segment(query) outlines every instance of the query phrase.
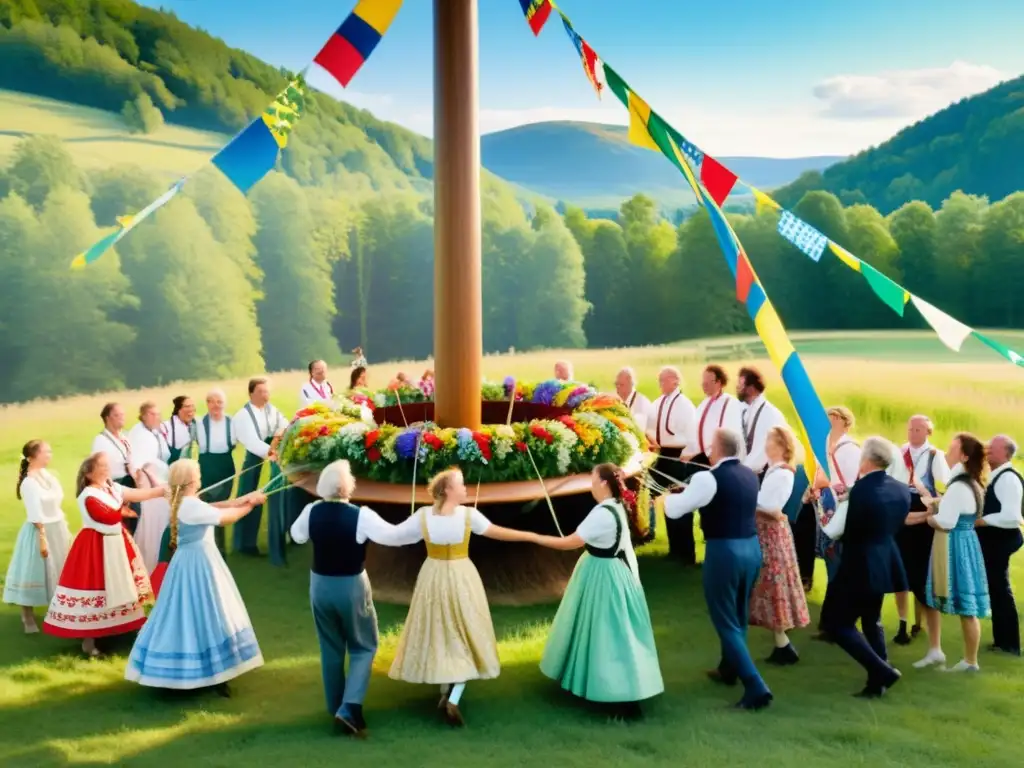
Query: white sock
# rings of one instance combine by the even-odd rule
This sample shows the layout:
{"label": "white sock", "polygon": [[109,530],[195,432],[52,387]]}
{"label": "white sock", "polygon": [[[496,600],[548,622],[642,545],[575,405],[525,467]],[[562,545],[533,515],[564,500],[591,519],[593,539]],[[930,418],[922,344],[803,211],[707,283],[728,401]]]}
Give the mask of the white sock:
{"label": "white sock", "polygon": [[970,664],[963,659],[955,665],[946,669],[947,672],[976,672],[981,670],[978,664]]}
{"label": "white sock", "polygon": [[924,668],[935,664],[944,663],[946,659],[945,654],[939,649],[930,648],[923,659],[913,664],[914,668]]}
{"label": "white sock", "polygon": [[790,643],[788,636],[785,632],[775,632],[774,635],[775,648],[783,648],[787,647]]}
{"label": "white sock", "polygon": [[454,706],[458,706],[460,698],[466,687],[466,683],[460,683],[453,686],[448,701]]}

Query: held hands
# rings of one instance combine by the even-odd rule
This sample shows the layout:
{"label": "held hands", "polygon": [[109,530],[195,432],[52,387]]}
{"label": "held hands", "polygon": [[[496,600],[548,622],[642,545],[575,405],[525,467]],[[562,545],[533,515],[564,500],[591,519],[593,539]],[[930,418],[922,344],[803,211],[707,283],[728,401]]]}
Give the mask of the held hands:
{"label": "held hands", "polygon": [[133,519],[137,519],[139,517],[137,513],[129,507],[125,507],[121,509],[121,514],[123,518]]}
{"label": "held hands", "polygon": [[247,495],[245,504],[251,509],[257,506],[264,504],[266,501],[266,494],[256,491]]}

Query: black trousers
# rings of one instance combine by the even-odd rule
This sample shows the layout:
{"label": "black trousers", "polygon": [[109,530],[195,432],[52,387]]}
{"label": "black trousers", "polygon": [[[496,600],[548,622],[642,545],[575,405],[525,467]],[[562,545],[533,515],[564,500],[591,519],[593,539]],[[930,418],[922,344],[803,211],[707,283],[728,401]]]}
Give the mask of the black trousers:
{"label": "black trousers", "polygon": [[[842,649],[867,671],[868,676],[867,685],[871,687],[881,687],[890,683],[895,672],[888,662],[884,633],[880,618],[885,595],[880,594],[852,593],[848,590],[836,589],[830,584],[822,609],[822,626]],[[861,625],[861,632],[856,629],[857,620]]]}
{"label": "black trousers", "polygon": [[[669,557],[691,566],[696,563],[694,528],[695,520],[691,513],[674,520],[666,517],[665,522],[669,546]],[[655,467],[657,471],[656,479],[663,485],[670,483],[665,475],[681,482],[688,480],[697,470],[691,465],[677,461],[681,453],[680,449],[662,448]]]}
{"label": "black trousers", "polygon": [[801,580],[810,588],[813,584],[815,565],[815,555],[817,532],[816,512],[813,504],[803,504],[800,509],[795,520],[790,523],[793,537]]}
{"label": "black trousers", "polygon": [[1024,542],[1020,529],[1003,529],[990,526],[976,528],[983,555],[991,603],[993,642],[999,649],[1018,654],[1021,648],[1019,620],[1009,575],[1009,564],[1011,556],[1021,548]]}

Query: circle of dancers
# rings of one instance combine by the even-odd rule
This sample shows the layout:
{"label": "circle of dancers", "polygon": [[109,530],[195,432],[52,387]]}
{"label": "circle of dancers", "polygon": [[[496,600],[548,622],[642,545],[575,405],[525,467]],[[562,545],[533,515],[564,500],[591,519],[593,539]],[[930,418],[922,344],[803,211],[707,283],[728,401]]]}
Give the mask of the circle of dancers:
{"label": "circle of dancers", "polygon": [[[604,707],[615,718],[636,719],[644,703],[665,690],[634,547],[649,513],[626,503],[626,480],[620,468],[604,463],[590,473],[594,508],[569,536],[549,536],[497,526],[471,505],[462,473],[454,468],[433,476],[428,487],[433,501],[394,526],[368,507],[353,504],[357,484],[346,461],[337,461],[320,471],[316,497],[282,482],[275,445],[288,420],[271,404],[268,380],[251,379],[245,406],[228,417],[223,390],[210,390],[202,419],[191,397],[178,396],[166,422],[154,401],[141,404],[136,425],[125,431],[126,409],[111,402],[99,414],[103,425],[78,473],[75,489],[82,528],[72,539],[62,507],[65,491],[49,469],[53,450],[38,438],[24,444],[16,493],[27,511],[4,582],[3,601],[19,607],[25,633],[39,633],[35,609],[45,609],[42,632],[80,641],[83,654],[98,657],[100,639],[137,632],[124,677],[146,687],[177,690],[213,689],[228,696],[227,682],[264,664],[241,594],[224,559],[224,526],[233,526],[233,551],[256,556],[261,513],[267,508],[270,562],[284,565],[286,540],[312,546],[309,598],[320,649],[326,708],[338,732],[364,738],[368,732],[363,707],[378,646],[377,620],[365,561],[368,542],[393,548],[424,542],[426,550],[389,674],[395,680],[438,687],[438,713],[453,728],[465,725],[462,706],[467,685],[500,676],[499,652],[484,587],[469,554],[472,536],[583,552],[552,622],[539,671],[576,697]],[[866,670],[862,698],[881,698],[903,677],[889,661],[881,618],[885,596],[895,595],[900,627],[891,641],[907,646],[925,634],[928,648],[914,667],[978,673],[983,619],[991,617],[992,651],[1020,657],[1019,621],[1009,577],[1009,561],[1022,546],[1024,479],[1012,464],[1018,445],[1004,434],[983,442],[967,432],[957,433],[945,451],[931,445],[932,423],[926,415],[911,416],[902,448],[877,435],[858,443],[851,435],[856,417],[847,406],[829,407],[828,470],[809,477],[799,462],[801,448],[779,409],[766,399],[764,378],[752,366],[739,369],[734,396],[726,391],[730,377],[721,366],[708,365],[702,373],[703,400],[696,406],[682,393],[679,369],[667,366],[657,376],[661,395],[652,402],[636,391],[636,374],[626,367],[614,383],[658,457],[644,480],[659,492],[648,521],[665,520],[670,558],[682,568],[697,567],[695,516],[703,536],[702,586],[712,624],[720,640],[720,662],[706,676],[722,686],[743,686],[737,709],[762,710],[774,700],[747,647],[749,625],[772,633],[774,649],[764,662],[786,668],[801,661],[789,634],[811,623],[805,595],[812,588],[815,558],[824,559],[828,582],[815,639],[836,644]],[[334,401],[326,364],[317,360],[299,394],[301,405]],[[948,666],[941,635],[942,614],[959,616],[962,638],[961,660]],[[359,349],[350,388],[366,386],[366,360]],[[554,376],[571,380],[571,364],[559,361]],[[232,452],[240,443],[245,453],[237,472]],[[271,480],[260,487],[260,472],[267,464]]]}

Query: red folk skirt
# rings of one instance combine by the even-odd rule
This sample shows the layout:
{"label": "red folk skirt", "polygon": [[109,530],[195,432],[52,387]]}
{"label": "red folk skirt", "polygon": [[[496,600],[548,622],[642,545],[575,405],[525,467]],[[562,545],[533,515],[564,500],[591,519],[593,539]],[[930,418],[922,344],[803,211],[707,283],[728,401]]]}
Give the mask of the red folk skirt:
{"label": "red folk skirt", "polygon": [[138,599],[125,605],[109,606],[105,589],[103,534],[87,527],[78,533],[71,547],[43,625],[43,631],[51,635],[67,638],[97,638],[127,633],[139,629],[146,619],[142,604],[151,597],[152,590],[147,572],[134,541],[126,530],[121,531]]}
{"label": "red folk skirt", "polygon": [[750,599],[750,624],[776,631],[786,631],[808,625],[810,620],[790,526],[787,520],[770,520],[758,514],[756,522],[762,554],[762,565],[758,582]]}

